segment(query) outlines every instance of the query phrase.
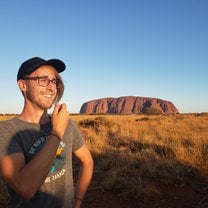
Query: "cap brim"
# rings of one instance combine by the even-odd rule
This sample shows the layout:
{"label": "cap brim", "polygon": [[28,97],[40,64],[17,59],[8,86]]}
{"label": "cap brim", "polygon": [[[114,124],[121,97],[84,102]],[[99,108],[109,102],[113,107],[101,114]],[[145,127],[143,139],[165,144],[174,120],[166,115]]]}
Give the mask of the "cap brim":
{"label": "cap brim", "polygon": [[55,68],[58,73],[60,73],[64,71],[66,67],[64,63],[65,62],[60,61],[62,60],[56,59],[51,59],[47,61],[46,62],[46,63],[42,65],[50,65]]}

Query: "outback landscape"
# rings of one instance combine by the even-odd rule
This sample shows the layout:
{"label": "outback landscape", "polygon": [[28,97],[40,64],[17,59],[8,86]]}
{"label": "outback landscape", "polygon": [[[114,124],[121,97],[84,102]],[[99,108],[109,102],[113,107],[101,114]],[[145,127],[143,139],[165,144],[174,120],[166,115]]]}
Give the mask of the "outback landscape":
{"label": "outback landscape", "polygon": [[[147,115],[142,114],[122,115],[83,115],[79,114],[70,116],[78,125],[93,156],[95,164],[93,179],[83,203],[83,208],[150,208],[208,208],[208,130],[207,126],[208,122],[208,113],[199,113],[201,114]],[[5,193],[1,189],[1,208],[6,198]],[[75,174],[78,170],[78,161],[74,160],[74,168]],[[12,116],[3,115],[0,119],[7,119]]]}

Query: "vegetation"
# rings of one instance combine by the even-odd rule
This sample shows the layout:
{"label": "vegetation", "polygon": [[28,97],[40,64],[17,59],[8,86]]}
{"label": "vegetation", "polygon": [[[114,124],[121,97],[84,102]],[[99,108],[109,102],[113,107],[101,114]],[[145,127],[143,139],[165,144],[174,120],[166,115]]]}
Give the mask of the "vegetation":
{"label": "vegetation", "polygon": [[155,108],[151,107],[147,108],[145,108],[143,112],[143,114],[150,115],[154,115],[161,114],[163,113],[159,110]]}
{"label": "vegetation", "polygon": [[167,185],[179,185],[181,186],[192,183],[195,181],[204,181],[208,174],[208,130],[207,126],[208,120],[208,114],[180,114],[167,116],[163,115],[108,115],[104,116],[88,115],[77,115],[71,118],[79,125],[87,144],[91,150],[95,161],[95,167],[94,180],[100,183],[92,185],[101,189],[113,191],[118,194],[124,197],[135,197],[135,199],[140,199],[151,193],[152,189],[151,183],[161,183]]}
{"label": "vegetation", "polygon": [[207,180],[208,172],[208,116],[207,112],[202,114],[195,114],[155,115],[71,115],[71,117],[78,125],[85,139],[85,140],[93,155],[95,163],[95,169],[91,187],[103,190],[109,190],[124,197],[134,197],[135,199],[144,198],[153,191],[151,184],[158,183],[169,185],[181,186],[193,183],[195,181],[199,182]]}

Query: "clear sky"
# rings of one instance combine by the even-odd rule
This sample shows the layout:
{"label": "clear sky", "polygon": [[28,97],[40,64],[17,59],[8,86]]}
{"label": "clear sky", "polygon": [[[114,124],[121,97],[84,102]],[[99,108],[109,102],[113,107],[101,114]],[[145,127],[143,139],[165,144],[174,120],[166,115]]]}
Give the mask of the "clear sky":
{"label": "clear sky", "polygon": [[77,113],[84,102],[94,99],[106,97],[135,96],[154,97],[172,101],[181,113],[208,112],[208,0],[202,0],[34,0],[1,0],[0,5],[0,68],[1,72],[0,91],[1,102],[0,107],[0,113],[20,113],[23,105],[23,98],[17,86],[16,79],[17,70],[23,61],[34,56],[39,56],[46,59],[55,58],[60,58],[67,64],[67,70],[62,73],[66,88],[65,94],[62,101],[67,103],[70,112]]}

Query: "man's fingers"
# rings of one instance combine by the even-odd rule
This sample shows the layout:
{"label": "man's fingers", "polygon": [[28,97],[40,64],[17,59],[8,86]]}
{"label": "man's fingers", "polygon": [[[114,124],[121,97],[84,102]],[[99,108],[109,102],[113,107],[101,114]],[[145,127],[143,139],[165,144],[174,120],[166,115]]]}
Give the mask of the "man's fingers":
{"label": "man's fingers", "polygon": [[64,103],[60,105],[60,107],[59,111],[66,111],[66,104]]}
{"label": "man's fingers", "polygon": [[57,103],[54,108],[54,109],[53,113],[56,114],[58,114],[60,112],[67,112],[68,113],[66,106],[66,104],[65,103],[61,104],[59,104]]}
{"label": "man's fingers", "polygon": [[58,103],[56,103],[53,111],[53,114],[57,114],[59,111],[61,105]]}
{"label": "man's fingers", "polygon": [[68,118],[69,112],[67,110],[66,104],[56,104],[54,108],[54,109],[52,117],[52,123],[53,127],[52,131],[61,138],[63,137],[64,133],[68,123]]}

